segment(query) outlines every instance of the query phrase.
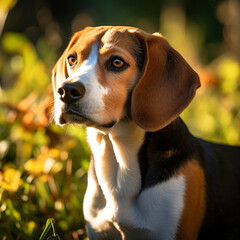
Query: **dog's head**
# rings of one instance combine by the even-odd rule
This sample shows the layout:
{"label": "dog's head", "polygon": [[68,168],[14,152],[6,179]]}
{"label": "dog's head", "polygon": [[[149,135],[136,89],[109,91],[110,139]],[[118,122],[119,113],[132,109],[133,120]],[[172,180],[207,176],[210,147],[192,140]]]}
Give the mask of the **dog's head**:
{"label": "dog's head", "polygon": [[135,121],[139,126],[148,131],[155,131],[160,129],[167,125],[177,117],[191,101],[195,94],[196,90],[200,85],[198,76],[178,52],[172,48],[166,40],[158,34],[149,34],[139,29],[128,27],[112,27],[103,27],[87,28],[75,34],[61,57],[58,61],[53,70],[53,84],[55,104],[55,120],[58,124],[73,123],[83,124],[87,126],[93,126],[100,129],[109,128],[122,119],[127,115]]}

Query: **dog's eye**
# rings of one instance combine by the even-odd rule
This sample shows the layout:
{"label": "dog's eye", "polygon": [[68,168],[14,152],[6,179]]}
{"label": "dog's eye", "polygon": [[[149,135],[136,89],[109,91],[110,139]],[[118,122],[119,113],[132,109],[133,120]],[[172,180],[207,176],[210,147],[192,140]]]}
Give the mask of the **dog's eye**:
{"label": "dog's eye", "polygon": [[68,62],[71,67],[75,66],[77,63],[77,58],[76,54],[73,54],[68,57]]}
{"label": "dog's eye", "polygon": [[113,67],[118,68],[119,68],[123,67],[125,63],[122,59],[118,58],[114,58],[112,61],[112,63]]}
{"label": "dog's eye", "polygon": [[115,56],[116,57],[112,57],[109,61],[107,65],[107,69],[110,71],[114,71],[116,72],[124,70],[128,65],[124,60],[119,57]]}

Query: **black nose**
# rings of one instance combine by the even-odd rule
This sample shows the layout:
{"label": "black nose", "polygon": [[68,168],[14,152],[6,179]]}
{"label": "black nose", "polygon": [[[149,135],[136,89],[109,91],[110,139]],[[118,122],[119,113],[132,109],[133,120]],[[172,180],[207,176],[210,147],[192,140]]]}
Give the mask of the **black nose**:
{"label": "black nose", "polygon": [[66,103],[71,103],[76,101],[80,99],[84,96],[85,92],[85,88],[82,84],[78,82],[73,82],[75,83],[66,83],[61,87],[58,89],[59,99]]}

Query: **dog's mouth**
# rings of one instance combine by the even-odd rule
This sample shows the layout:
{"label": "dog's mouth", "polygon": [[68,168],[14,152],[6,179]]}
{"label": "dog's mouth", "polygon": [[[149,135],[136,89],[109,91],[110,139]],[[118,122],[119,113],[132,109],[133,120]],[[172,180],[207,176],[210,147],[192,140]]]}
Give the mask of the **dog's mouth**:
{"label": "dog's mouth", "polygon": [[64,125],[68,123],[73,124],[77,124],[89,127],[96,127],[109,128],[113,127],[116,123],[116,121],[112,121],[108,123],[104,124],[100,124],[94,121],[88,117],[81,113],[79,113],[73,110],[68,110],[62,112],[59,118],[59,121],[60,125]]}
{"label": "dog's mouth", "polygon": [[82,124],[88,121],[88,119],[84,117],[80,114],[72,110],[66,110],[68,111],[63,111],[60,116],[59,121],[60,124],[63,125],[69,123],[77,123]]}

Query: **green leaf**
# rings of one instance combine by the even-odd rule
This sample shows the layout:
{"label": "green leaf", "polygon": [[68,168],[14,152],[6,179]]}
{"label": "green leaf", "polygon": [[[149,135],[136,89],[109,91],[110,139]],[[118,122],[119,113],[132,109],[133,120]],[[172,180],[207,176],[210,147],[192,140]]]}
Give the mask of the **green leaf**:
{"label": "green leaf", "polygon": [[52,218],[51,218],[47,219],[47,220],[45,228],[40,237],[39,240],[43,240],[46,236],[52,226],[52,221],[55,219]]}

